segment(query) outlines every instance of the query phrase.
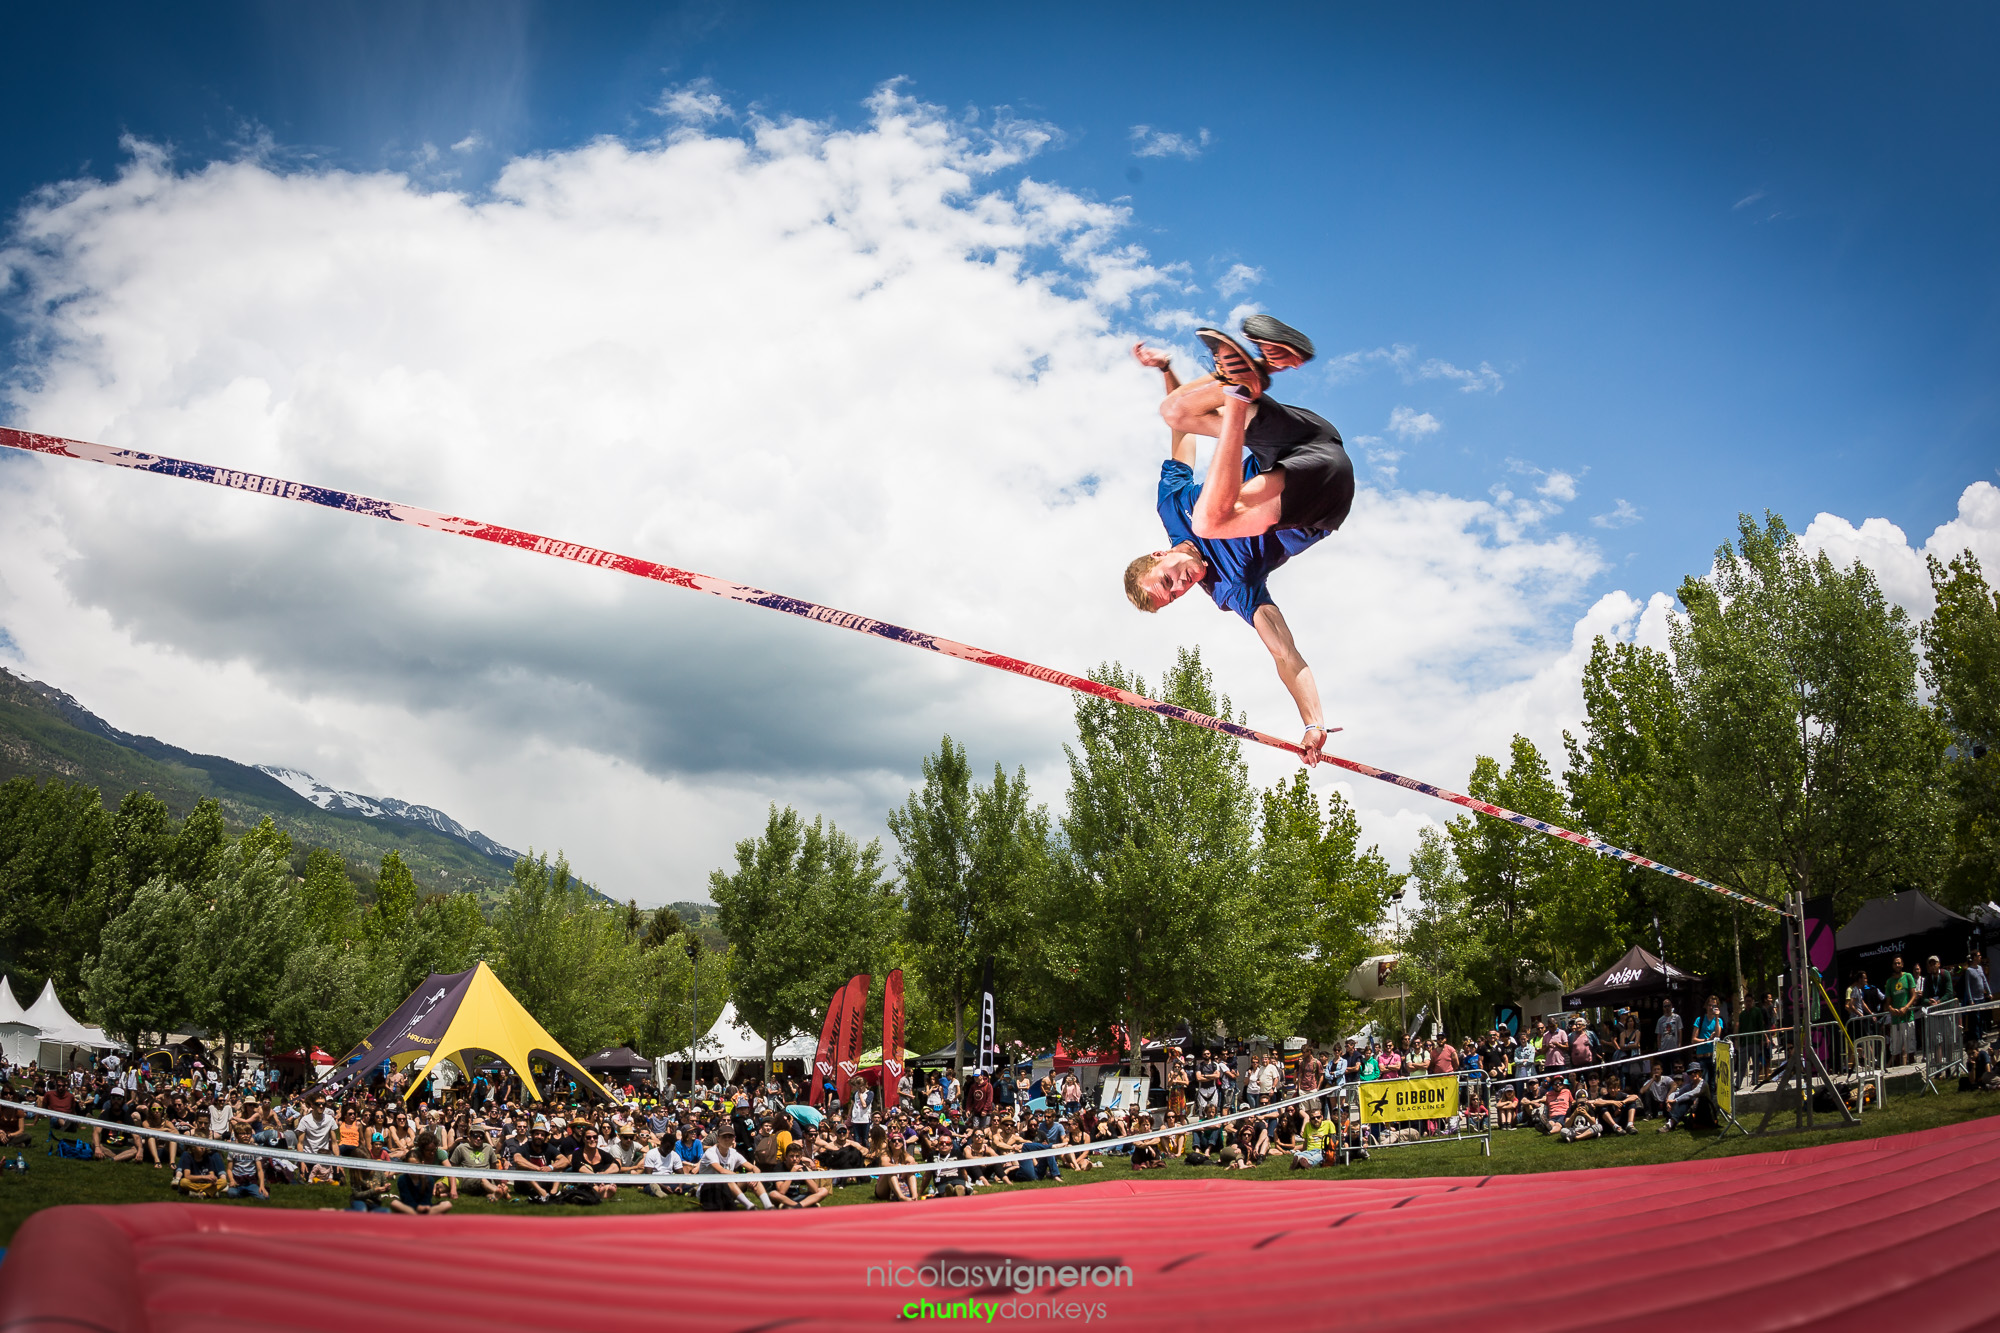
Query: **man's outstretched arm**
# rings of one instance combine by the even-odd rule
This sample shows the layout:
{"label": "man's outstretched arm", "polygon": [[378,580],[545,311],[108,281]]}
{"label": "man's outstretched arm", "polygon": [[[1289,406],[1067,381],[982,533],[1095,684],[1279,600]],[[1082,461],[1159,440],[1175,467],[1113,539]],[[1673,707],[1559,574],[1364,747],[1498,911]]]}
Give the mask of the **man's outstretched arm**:
{"label": "man's outstretched arm", "polygon": [[1258,607],[1254,615],[1253,624],[1266,648],[1271,652],[1281,679],[1293,698],[1307,729],[1304,739],[1305,761],[1309,766],[1320,762],[1320,752],[1327,738],[1320,697],[1312,670],[1299,652],[1282,613],[1275,604],[1266,604]]}

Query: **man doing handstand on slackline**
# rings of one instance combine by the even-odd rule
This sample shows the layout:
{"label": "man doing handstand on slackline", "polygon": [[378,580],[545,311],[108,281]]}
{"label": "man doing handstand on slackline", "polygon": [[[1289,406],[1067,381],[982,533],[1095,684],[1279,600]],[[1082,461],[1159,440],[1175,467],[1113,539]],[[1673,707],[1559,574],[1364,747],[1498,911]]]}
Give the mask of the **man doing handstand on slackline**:
{"label": "man doing handstand on slackline", "polygon": [[[1210,328],[1196,331],[1215,359],[1215,373],[1181,385],[1166,354],[1135,345],[1134,356],[1141,364],[1162,371],[1168,392],[1160,411],[1173,433],[1158,492],[1157,511],[1173,545],[1135,559],[1124,572],[1127,597],[1141,611],[1154,612],[1199,585],[1221,610],[1233,611],[1256,629],[1307,727],[1302,743],[1307,764],[1317,764],[1327,735],[1316,683],[1267,587],[1268,576],[1291,557],[1313,545],[1344,522],[1354,494],[1353,472],[1338,431],[1321,416],[1265,397],[1269,374],[1302,364],[1315,354],[1310,339],[1267,315],[1253,315],[1244,321],[1244,333],[1263,355],[1259,359],[1228,335]],[[1194,433],[1218,438],[1205,482],[1197,485],[1193,474]]]}

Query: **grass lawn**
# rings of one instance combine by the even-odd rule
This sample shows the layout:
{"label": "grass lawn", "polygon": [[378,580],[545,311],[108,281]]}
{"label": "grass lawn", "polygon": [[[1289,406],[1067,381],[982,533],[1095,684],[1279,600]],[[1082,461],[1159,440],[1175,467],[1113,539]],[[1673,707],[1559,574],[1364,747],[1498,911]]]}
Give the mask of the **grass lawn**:
{"label": "grass lawn", "polygon": [[[1936,1097],[1920,1091],[1891,1097],[1882,1110],[1865,1115],[1859,1128],[1824,1128],[1808,1133],[1778,1133],[1755,1139],[1736,1134],[1657,1134],[1652,1124],[1642,1122],[1637,1135],[1570,1145],[1528,1129],[1496,1133],[1491,1158],[1481,1156],[1476,1142],[1377,1150],[1369,1161],[1305,1172],[1291,1170],[1289,1161],[1272,1160],[1253,1170],[1224,1172],[1216,1168],[1189,1168],[1177,1162],[1143,1175],[1148,1179],[1227,1178],[1241,1181],[1505,1174],[1647,1164],[1790,1149],[1852,1138],[1869,1138],[1955,1124],[2000,1112],[2000,1093],[1943,1091]],[[0,1172],[0,1244],[9,1244],[19,1224],[38,1209],[69,1203],[109,1204],[183,1200],[167,1184],[169,1172],[139,1165],[81,1161],[46,1156],[46,1121],[41,1121],[27,1150],[28,1173]],[[654,1199],[634,1191],[597,1207],[502,1205],[479,1200],[462,1200],[455,1211],[542,1218],[692,1211],[692,1199]],[[278,1187],[271,1201],[211,1200],[210,1207],[344,1208],[349,1196],[342,1186]],[[1073,1183],[1132,1177],[1124,1158],[1106,1156],[1103,1169],[1065,1175],[1064,1181],[996,1187],[1001,1190],[1059,1189]],[[828,1202],[837,1205],[873,1203],[870,1186],[856,1185],[837,1191]],[[1786,1117],[1772,1121],[1774,1128],[1792,1123]]]}

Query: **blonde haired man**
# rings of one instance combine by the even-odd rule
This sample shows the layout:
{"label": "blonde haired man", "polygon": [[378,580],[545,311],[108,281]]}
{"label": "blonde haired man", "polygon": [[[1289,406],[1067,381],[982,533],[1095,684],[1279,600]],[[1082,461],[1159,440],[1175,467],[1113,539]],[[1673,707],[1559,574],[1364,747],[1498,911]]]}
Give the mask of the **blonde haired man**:
{"label": "blonde haired man", "polygon": [[[1270,372],[1301,364],[1314,354],[1309,339],[1268,316],[1253,316],[1244,322],[1245,333],[1264,355],[1254,360],[1235,340],[1212,329],[1197,332],[1216,354],[1217,373],[1183,385],[1174,374],[1168,354],[1138,345],[1132,350],[1136,361],[1163,374],[1167,395],[1161,413],[1172,429],[1170,456],[1163,465],[1156,507],[1172,545],[1132,560],[1123,577],[1126,594],[1136,608],[1151,614],[1199,586],[1219,609],[1236,613],[1257,631],[1307,727],[1302,744],[1307,764],[1317,764],[1327,736],[1316,682],[1266,584],[1270,574],[1343,523],[1353,494],[1353,473],[1336,429],[1314,413],[1274,402],[1262,394]],[[1193,472],[1196,434],[1218,437],[1205,484],[1197,482]]]}

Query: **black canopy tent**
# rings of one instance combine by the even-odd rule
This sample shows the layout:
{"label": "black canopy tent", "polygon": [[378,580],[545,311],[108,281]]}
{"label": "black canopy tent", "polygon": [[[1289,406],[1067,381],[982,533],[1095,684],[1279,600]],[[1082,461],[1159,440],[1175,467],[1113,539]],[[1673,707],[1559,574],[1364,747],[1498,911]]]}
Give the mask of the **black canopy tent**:
{"label": "black canopy tent", "polygon": [[1705,989],[1704,981],[1634,945],[1620,960],[1591,981],[1565,995],[1564,1008],[1574,1010],[1592,1007],[1636,1005],[1640,1002],[1673,998],[1686,1014],[1688,1005]]}
{"label": "black canopy tent", "polygon": [[1865,902],[1848,924],[1836,932],[1836,969],[1843,984],[1864,972],[1878,985],[1884,980],[1895,956],[1903,957],[1907,971],[1918,971],[1927,957],[1937,955],[1947,966],[1964,962],[1976,927],[1971,920],[1937,904],[1921,891],[1909,890]]}
{"label": "black canopy tent", "polygon": [[583,1068],[592,1072],[631,1072],[650,1073],[653,1063],[628,1047],[621,1046],[596,1053],[582,1061]]}

